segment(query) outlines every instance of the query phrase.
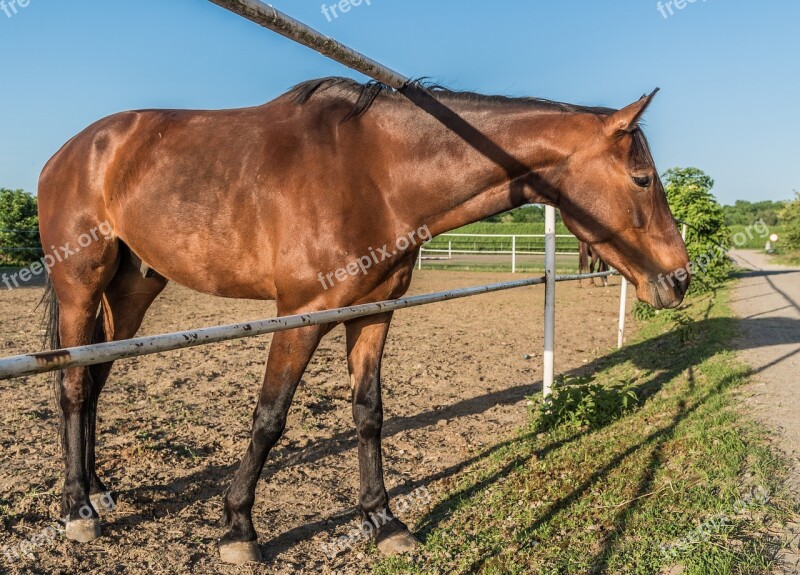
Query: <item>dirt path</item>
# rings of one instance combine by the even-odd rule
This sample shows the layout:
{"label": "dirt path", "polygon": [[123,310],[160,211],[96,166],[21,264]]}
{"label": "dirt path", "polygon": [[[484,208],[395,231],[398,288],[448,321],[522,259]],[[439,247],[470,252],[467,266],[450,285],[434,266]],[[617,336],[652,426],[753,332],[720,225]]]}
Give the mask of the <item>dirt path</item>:
{"label": "dirt path", "polygon": [[[751,384],[745,391],[747,402],[757,419],[776,432],[776,443],[789,457],[794,469],[790,482],[793,491],[800,493],[800,382],[798,377],[800,369],[800,269],[771,264],[765,254],[754,251],[735,251],[732,255],[742,268],[748,270],[735,289],[731,300],[734,310],[741,318],[740,356],[756,371]],[[797,548],[800,537],[800,525],[793,525],[787,538],[793,549],[788,551],[783,561],[792,565],[787,573],[800,573],[800,555]]]}
{"label": "dirt path", "polygon": [[[0,382],[0,573],[46,573],[209,574],[370,573],[372,560],[363,557],[364,543],[330,561],[324,549],[354,528],[358,475],[342,327],[326,337],[305,374],[290,414],[287,433],[271,455],[257,493],[255,519],[266,563],[242,569],[218,564],[216,546],[222,495],[246,447],[251,413],[262,375],[268,337],[229,342],[118,363],[100,400],[98,453],[101,474],[120,495],[119,509],[104,520],[104,536],[86,547],[41,537],[57,516],[62,477],[52,397],[47,377],[38,376]],[[384,438],[387,486],[394,498],[427,488],[430,504],[417,498],[404,517],[412,525],[445,495],[462,470],[475,456],[506,438],[529,421],[525,396],[540,391],[543,289],[527,288],[398,312],[390,335],[383,372],[386,415]],[[609,289],[578,289],[574,283],[558,285],[557,368],[560,373],[580,368],[615,346],[619,279]],[[207,297],[171,284],[151,309],[141,332],[145,335],[274,315],[274,304]],[[0,356],[40,349],[42,339],[35,308],[42,288],[0,290]],[[414,276],[411,295],[521,277],[504,274],[422,271]],[[7,559],[4,551],[35,540],[27,557]]]}

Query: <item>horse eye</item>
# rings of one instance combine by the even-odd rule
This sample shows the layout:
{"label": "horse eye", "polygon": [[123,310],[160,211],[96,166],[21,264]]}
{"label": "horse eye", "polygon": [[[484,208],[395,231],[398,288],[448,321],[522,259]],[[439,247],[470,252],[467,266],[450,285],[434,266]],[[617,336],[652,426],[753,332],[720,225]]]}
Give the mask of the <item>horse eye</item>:
{"label": "horse eye", "polygon": [[633,176],[633,180],[636,185],[645,188],[650,186],[651,180],[650,176],[646,175],[642,176]]}

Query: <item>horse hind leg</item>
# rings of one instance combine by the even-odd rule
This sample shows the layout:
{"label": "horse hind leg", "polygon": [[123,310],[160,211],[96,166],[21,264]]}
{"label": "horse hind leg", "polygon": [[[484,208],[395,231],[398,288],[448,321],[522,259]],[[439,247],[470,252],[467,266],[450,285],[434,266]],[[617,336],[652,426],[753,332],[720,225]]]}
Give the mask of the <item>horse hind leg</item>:
{"label": "horse hind leg", "polygon": [[[115,341],[133,337],[140,327],[146,311],[168,282],[159,276],[144,279],[134,262],[128,256],[122,256],[119,268],[103,294],[100,312],[96,320],[94,342]],[[97,512],[112,511],[116,504],[115,499],[100,478],[96,469],[96,425],[98,400],[108,378],[113,362],[90,366],[90,391],[87,418],[87,430],[86,467],[89,479],[90,502]]]}
{"label": "horse hind leg", "polygon": [[[52,347],[71,347],[91,344],[96,330],[97,312],[103,292],[116,270],[118,250],[117,242],[99,242],[59,263],[51,269],[49,278],[52,288],[49,292],[51,318],[50,327]],[[60,424],[65,473],[61,510],[66,526],[66,537],[81,542],[88,542],[101,535],[99,519],[89,500],[89,477],[86,466],[89,431],[88,418],[92,384],[92,370],[86,367],[73,367],[65,370],[56,377],[56,392],[61,411]]]}

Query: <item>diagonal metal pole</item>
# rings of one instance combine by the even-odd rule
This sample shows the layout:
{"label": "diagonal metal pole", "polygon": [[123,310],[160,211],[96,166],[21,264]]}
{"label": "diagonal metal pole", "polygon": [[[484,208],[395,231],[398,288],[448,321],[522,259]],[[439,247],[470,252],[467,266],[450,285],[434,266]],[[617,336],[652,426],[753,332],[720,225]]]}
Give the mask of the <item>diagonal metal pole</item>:
{"label": "diagonal metal pole", "polygon": [[275,32],[312,49],[346,66],[393,88],[399,90],[407,85],[410,79],[306,25],[269,5],[258,0],[209,0],[215,4]]}
{"label": "diagonal metal pole", "polygon": [[[386,313],[392,311],[545,283],[543,276],[519,280],[457,289],[398,299],[273,318],[237,324],[217,326],[179,332],[149,336],[4,358],[0,358],[0,380],[26,375],[54,371],[71,367],[93,365],[106,362],[227,341],[246,338],[314,325],[345,322],[350,319]],[[565,275],[552,278],[556,282],[613,275],[614,271],[581,276]]]}

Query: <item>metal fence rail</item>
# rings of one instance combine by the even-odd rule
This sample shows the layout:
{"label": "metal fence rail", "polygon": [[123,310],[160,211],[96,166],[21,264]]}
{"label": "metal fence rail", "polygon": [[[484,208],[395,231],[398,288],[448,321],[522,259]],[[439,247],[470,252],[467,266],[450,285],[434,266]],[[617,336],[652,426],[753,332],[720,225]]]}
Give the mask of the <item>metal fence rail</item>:
{"label": "metal fence rail", "polygon": [[[459,289],[354,306],[228,325],[218,326],[76,347],[10,357],[0,360],[0,379],[4,379],[53,371],[80,366],[87,366],[117,360],[278,332],[309,326],[343,322],[351,319],[456,299],[546,283],[546,276]],[[580,277],[601,277],[615,272],[608,272],[581,276],[575,275],[557,276],[554,281],[576,280]]]}

